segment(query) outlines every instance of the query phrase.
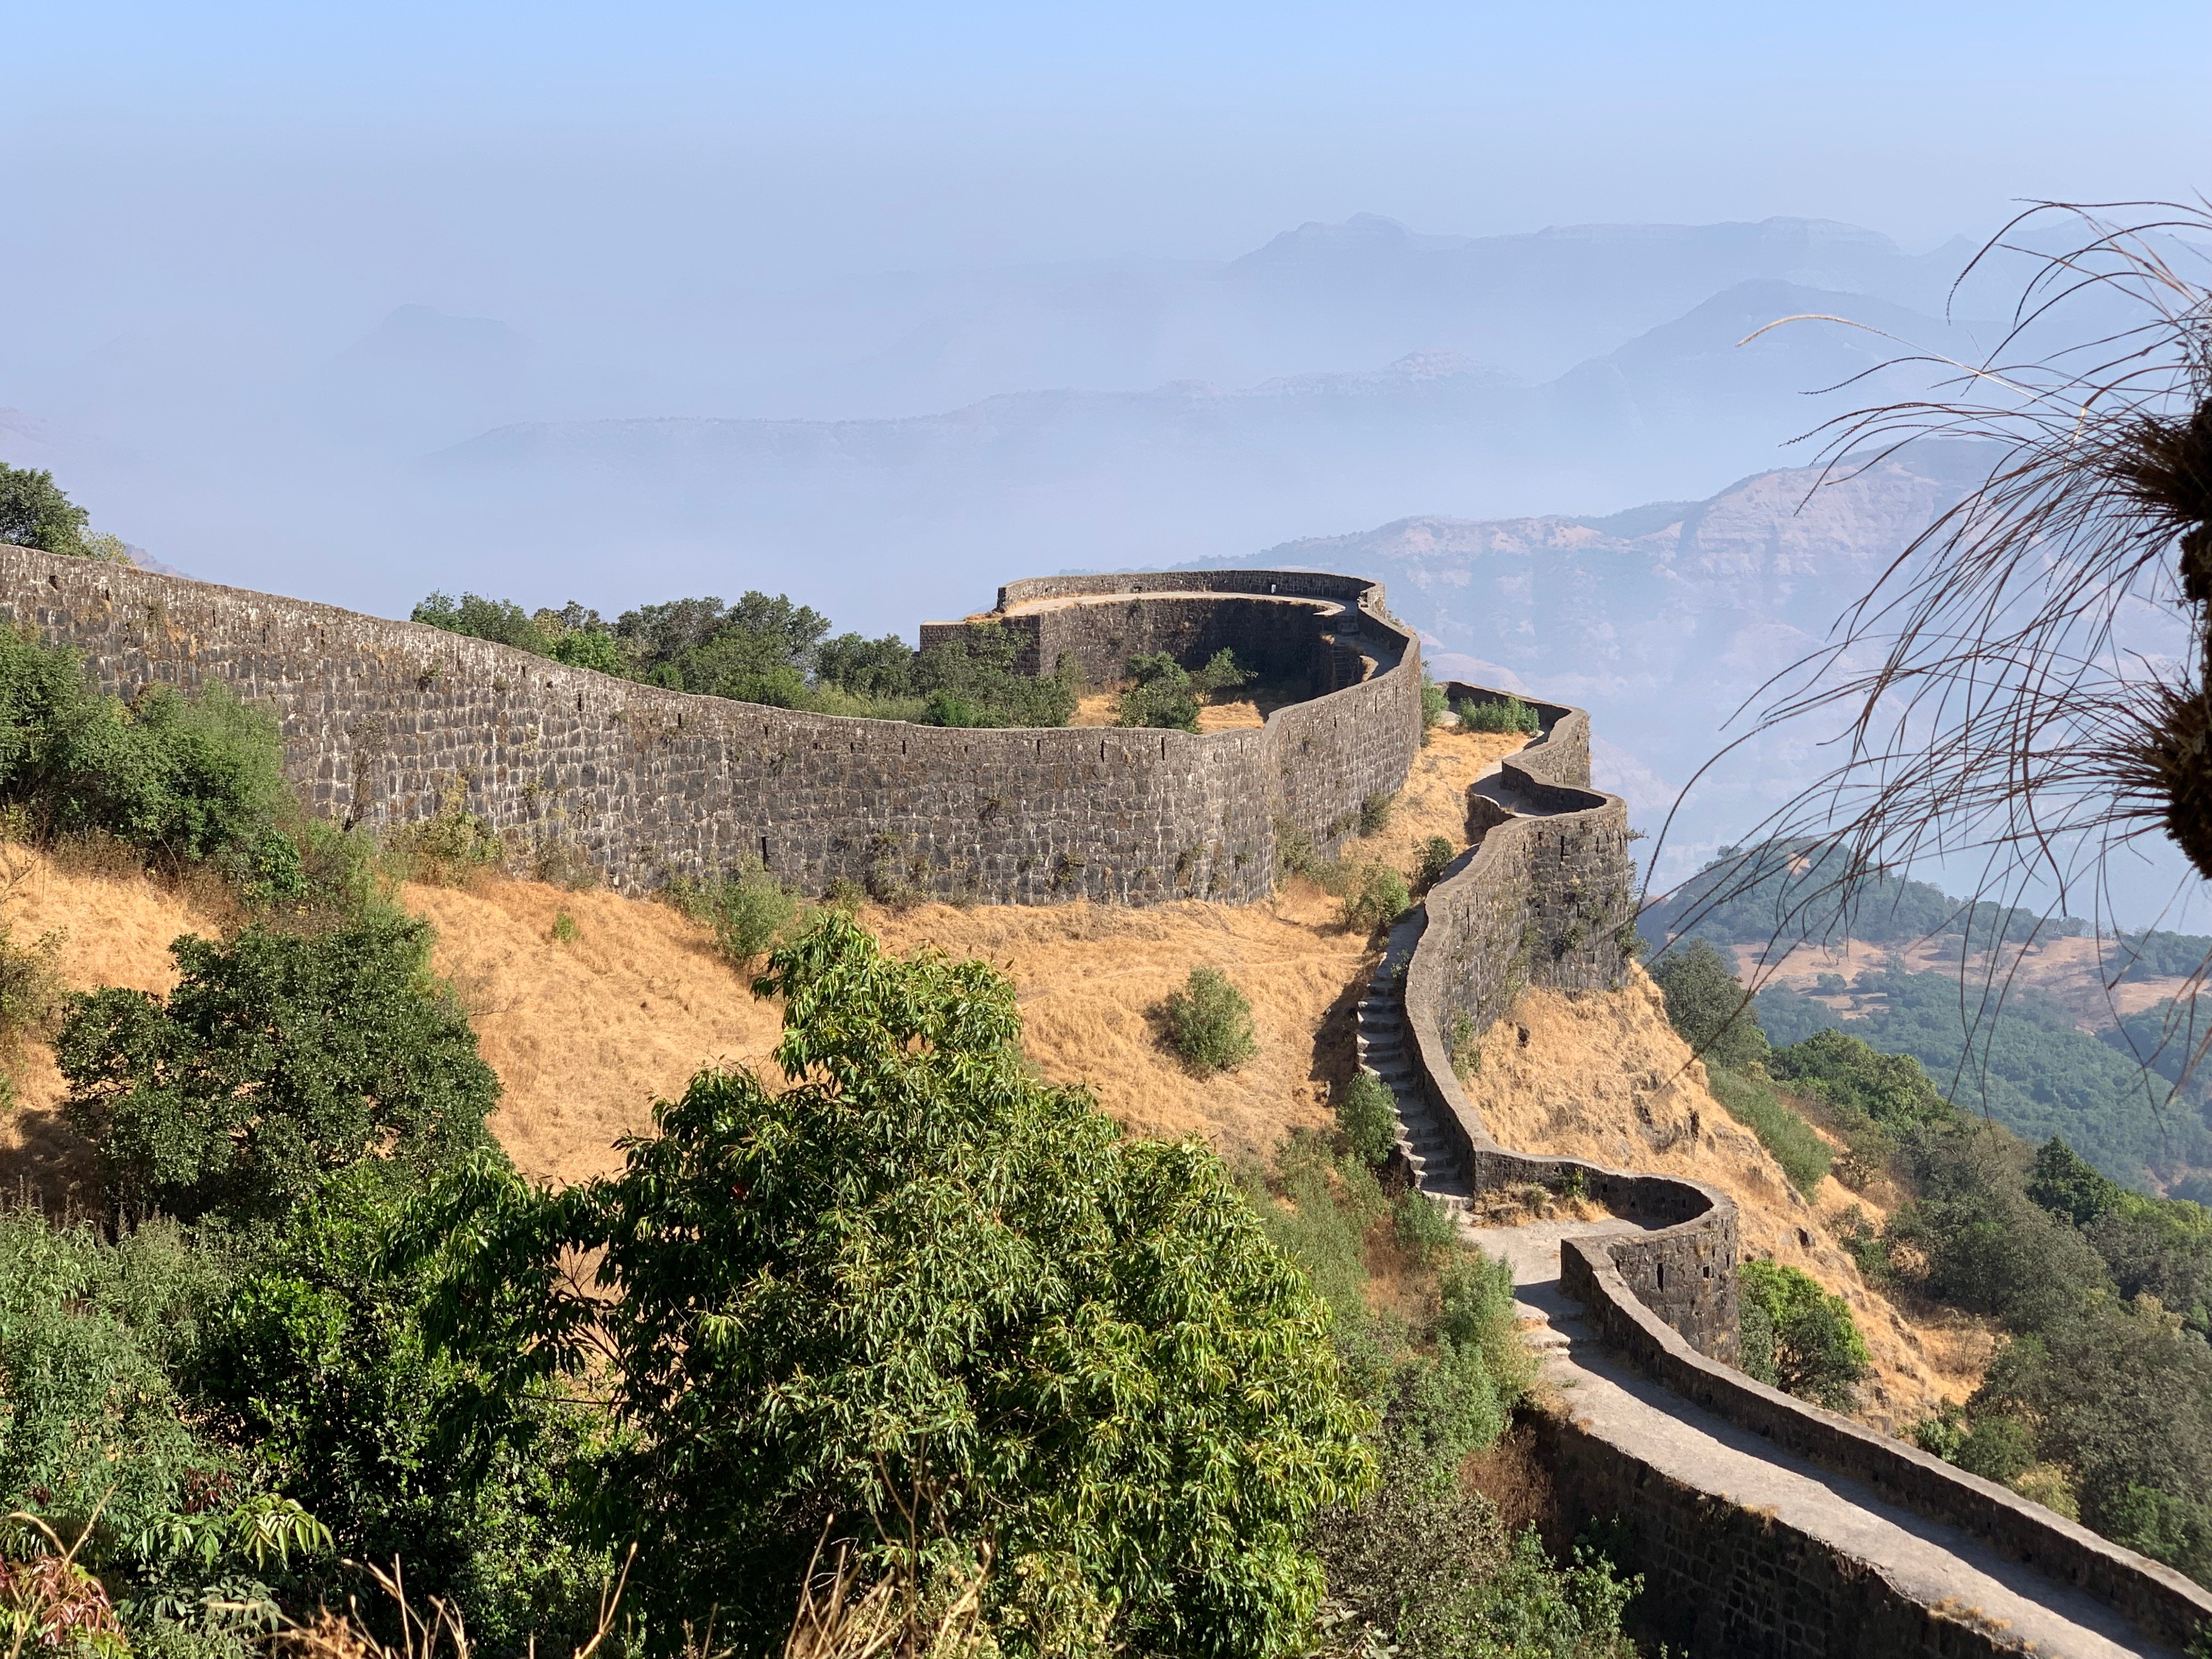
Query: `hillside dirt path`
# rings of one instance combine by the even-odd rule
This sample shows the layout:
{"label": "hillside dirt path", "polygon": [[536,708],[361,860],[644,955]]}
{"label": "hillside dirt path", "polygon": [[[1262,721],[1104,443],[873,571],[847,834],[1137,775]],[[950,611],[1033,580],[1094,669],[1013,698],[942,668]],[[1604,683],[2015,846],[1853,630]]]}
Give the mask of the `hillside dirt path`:
{"label": "hillside dirt path", "polygon": [[[2003,1645],[2055,1659],[2124,1659],[2128,1656],[2174,1656],[2179,1650],[2150,1644],[2130,1621],[2103,1602],[2004,1558],[1968,1533],[1890,1504],[1862,1484],[1784,1451],[1637,1373],[1611,1352],[1559,1285],[1562,1239],[1638,1230],[1633,1220],[1533,1219],[1514,1227],[1479,1227],[1467,1214],[1471,1192],[1446,1155],[1449,1143],[1419,1085],[1402,1015],[1402,974],[1426,922],[1425,908],[1417,906],[1391,928],[1387,949],[1357,1012],[1360,1060],[1383,1078],[1399,1103],[1401,1146],[1422,1188],[1453,1204],[1463,1238],[1510,1265],[1525,1339],[1538,1355],[1540,1379],[1582,1431],[1615,1446],[1671,1480],[1785,1526],[1870,1569],[1905,1600],[1993,1636]],[[1487,773],[1474,787],[1518,814],[1540,811]]]}

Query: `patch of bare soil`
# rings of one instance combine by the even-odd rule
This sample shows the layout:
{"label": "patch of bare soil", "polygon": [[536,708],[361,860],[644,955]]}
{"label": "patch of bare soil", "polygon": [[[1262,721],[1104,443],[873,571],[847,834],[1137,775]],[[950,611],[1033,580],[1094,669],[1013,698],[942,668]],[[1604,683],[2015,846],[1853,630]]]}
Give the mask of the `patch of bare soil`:
{"label": "patch of bare soil", "polygon": [[1876,1374],[1862,1389],[1862,1418],[1893,1432],[1972,1392],[1990,1357],[1991,1338],[1974,1321],[1907,1310],[1865,1281],[1839,1241],[1841,1221],[1854,1204],[1877,1223],[1881,1209],[1827,1178],[1812,1200],[1796,1192],[1749,1129],[1736,1121],[1709,1092],[1705,1070],[1668,1024],[1658,991],[1638,969],[1633,984],[1616,993],[1573,994],[1532,990],[1485,1037],[1468,1092],[1492,1133],[1504,1145],[1523,1151],[1580,1157],[1617,1168],[1677,1174],[1703,1180],[1737,1201],[1744,1249],[1801,1268],[1849,1304],[1870,1352]]}

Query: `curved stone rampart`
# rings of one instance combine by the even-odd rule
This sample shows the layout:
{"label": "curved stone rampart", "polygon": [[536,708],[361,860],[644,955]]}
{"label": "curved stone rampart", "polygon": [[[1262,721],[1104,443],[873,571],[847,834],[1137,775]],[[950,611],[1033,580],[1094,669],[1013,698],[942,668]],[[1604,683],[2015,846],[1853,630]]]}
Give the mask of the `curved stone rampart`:
{"label": "curved stone rampart", "polygon": [[[1571,989],[1618,986],[1626,969],[1626,811],[1620,799],[1589,788],[1588,715],[1559,705],[1537,704],[1543,735],[1501,766],[1500,784],[1474,799],[1492,822],[1474,854],[1428,895],[1425,922],[1406,970],[1404,1016],[1421,1090],[1457,1151],[1468,1190],[1536,1182],[1556,1190],[1579,1190],[1649,1231],[1563,1240],[1560,1283],[1611,1347],[1679,1396],[1794,1455],[1863,1483],[1881,1498],[1981,1540],[2000,1554],[2112,1607],[2156,1642],[2183,1647],[2212,1621],[2212,1595],[2185,1577],[1985,1480],[1753,1380],[1729,1365],[1735,1346],[1737,1224],[1733,1201],[1704,1183],[1511,1152],[1493,1140],[1453,1070],[1449,1035],[1455,1018],[1477,1033],[1504,1015],[1523,984]],[[1706,1595],[1725,1587],[1705,1581],[1695,1542],[1680,1540],[1650,1566],[1680,1573],[1680,1593]],[[1810,1637],[1777,1642],[1775,1651],[1826,1651]],[[1453,698],[1502,698],[1504,694],[1453,684]],[[1650,1478],[1647,1469],[1623,1477],[1630,1488]]]}
{"label": "curved stone rampart", "polygon": [[[425,626],[11,546],[0,546],[0,615],[77,648],[105,690],[128,697],[149,683],[222,683],[278,714],[289,771],[316,811],[383,830],[428,817],[454,794],[512,842],[571,843],[620,888],[638,888],[759,858],[778,876],[817,893],[839,878],[957,900],[1037,904],[1084,898],[1135,905],[1188,896],[1249,903],[1272,891],[1279,821],[1332,848],[1355,819],[1364,796],[1401,785],[1417,744],[1421,674],[1418,641],[1382,612],[1382,588],[1351,577],[1244,573],[1177,575],[1169,586],[1214,612],[1257,611],[1271,584],[1313,604],[1268,605],[1266,621],[1221,622],[1267,635],[1269,649],[1335,665],[1324,695],[1276,710],[1260,728],[1200,734],[1125,729],[958,730],[807,714],[643,686]],[[1066,594],[1131,592],[1116,577],[1011,585]]]}

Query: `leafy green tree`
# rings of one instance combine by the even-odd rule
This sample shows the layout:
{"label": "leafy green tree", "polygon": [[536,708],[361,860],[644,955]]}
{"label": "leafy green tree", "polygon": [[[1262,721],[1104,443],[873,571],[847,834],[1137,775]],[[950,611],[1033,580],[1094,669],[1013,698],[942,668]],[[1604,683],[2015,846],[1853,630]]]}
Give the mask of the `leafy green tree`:
{"label": "leafy green tree", "polygon": [[1242,685],[1254,677],[1240,665],[1231,650],[1222,648],[1196,672],[1184,670],[1171,654],[1164,652],[1132,656],[1127,665],[1133,684],[1122,696],[1117,723],[1124,726],[1177,729],[1194,732],[1199,730],[1199,711],[1207,696]]}
{"label": "leafy green tree", "polygon": [[1518,1328],[1510,1270],[1460,1243],[1448,1225],[1437,1247],[1408,1263],[1425,1311],[1415,1320],[1372,1304],[1370,1261],[1390,1254],[1407,1206],[1389,1201],[1364,1161],[1331,1159],[1322,1138],[1305,1135],[1287,1141],[1253,1194],[1264,1226],[1329,1305],[1333,1333],[1348,1376],[1376,1414],[1370,1440],[1381,1474],[1377,1490],[1364,1502],[1331,1505],[1314,1529],[1329,1588],[1320,1650],[1332,1658],[1395,1651],[1408,1659],[1630,1659],[1636,1650],[1620,1626],[1637,1581],[1620,1579],[1602,1557],[1581,1550],[1565,1568],[1547,1559],[1532,1530],[1512,1535],[1487,1498],[1468,1490],[1461,1476],[1467,1460],[1497,1443],[1532,1375]]}
{"label": "leafy green tree", "polygon": [[817,681],[837,687],[855,696],[873,699],[902,698],[914,695],[916,653],[895,634],[871,641],[854,631],[824,641],[816,653],[815,670]]}
{"label": "leafy green tree", "polygon": [[[510,1400],[487,1395],[477,1377],[425,1342],[422,1316],[433,1284],[425,1266],[396,1270],[386,1258],[387,1240],[412,1184],[388,1164],[364,1164],[328,1181],[295,1209],[283,1232],[241,1267],[227,1295],[204,1313],[184,1370],[204,1423],[331,1528],[336,1553],[294,1563],[278,1585],[287,1607],[341,1606],[356,1585],[340,1561],[404,1562],[410,1595],[441,1598],[460,1612],[477,1651],[518,1656],[538,1644],[560,1652],[589,1636],[609,1559],[573,1541],[573,1476],[592,1449],[588,1408],[558,1398]],[[391,1610],[366,1597],[364,1619],[387,1624]]]}
{"label": "leafy green tree", "polygon": [[221,1254],[167,1221],[124,1231],[112,1241],[90,1224],[55,1225],[33,1209],[0,1212],[0,1504],[35,1516],[67,1543],[85,1536],[79,1560],[98,1574],[131,1650],[144,1654],[243,1659],[273,1606],[268,1579],[327,1550],[331,1538],[316,1518],[270,1484],[267,1470],[210,1433],[201,1412],[174,1380],[177,1362],[228,1297],[230,1265]]}
{"label": "leafy green tree", "polygon": [[51,471],[19,469],[0,463],[0,541],[59,554],[82,554],[88,516],[86,510],[73,504],[53,481]]}
{"label": "leafy green tree", "polygon": [[1757,1260],[1743,1261],[1739,1270],[1742,1365],[1747,1375],[1835,1410],[1849,1410],[1856,1401],[1856,1385],[1871,1373],[1870,1357],[1844,1298],[1826,1293],[1809,1275],[1786,1265]]}
{"label": "leafy green tree", "polygon": [[1713,1064],[1738,1068],[1764,1061],[1770,1048],[1756,1009],[1726,961],[1710,942],[1699,938],[1672,947],[1654,963],[1650,971],[1663,993],[1670,1024],[1700,1057]]}
{"label": "leafy green tree", "polygon": [[912,688],[927,700],[922,722],[943,726],[1005,727],[1064,727],[1079,702],[1079,670],[1072,659],[1064,659],[1051,675],[1034,677],[1022,673],[1018,666],[1023,647],[1019,637],[1000,623],[968,627],[916,653],[912,672]]}
{"label": "leafy green tree", "polygon": [[1832,1029],[1817,1031],[1799,1042],[1772,1049],[1765,1062],[1771,1074],[1802,1094],[1813,1096],[1844,1112],[1855,1112],[1887,1131],[1900,1133],[1918,1126],[1955,1122],[1958,1115],[1917,1060],[1910,1055],[1881,1053],[1857,1037]]}
{"label": "leafy green tree", "polygon": [[513,647],[539,655],[549,655],[551,641],[530,613],[514,602],[492,599],[465,592],[458,602],[441,592],[434,592],[412,609],[410,620],[451,632]]}
{"label": "leafy green tree", "polygon": [[370,914],[332,932],[306,937],[252,926],[225,944],[187,935],[172,944],[180,981],[167,998],[116,987],[73,997],[55,1052],[70,1090],[63,1114],[94,1146],[110,1200],[125,1212],[149,1206],[190,1220],[213,1212],[244,1219],[281,1217],[331,1174],[378,1156],[423,1173],[490,1146],[484,1121],[500,1091],[464,1016],[428,976],[428,927],[389,912]]}
{"label": "leafy green tree", "polygon": [[[607,1540],[640,1540],[639,1581],[650,1625],[669,1639],[720,1604],[719,1630],[753,1651],[780,1644],[795,1581],[830,1516],[902,1538],[900,1504],[921,1502],[924,1532],[962,1550],[995,1539],[988,1610],[1002,1644],[1020,1651],[1113,1646],[1200,1655],[1276,1655],[1300,1645],[1322,1589],[1306,1528],[1322,1504],[1357,1498],[1372,1477],[1363,1413],[1346,1397],[1321,1305],[1273,1249],[1220,1162],[1202,1146],[1126,1140],[1080,1091],[1042,1085],[1024,1062],[1012,986],[983,963],[885,958],[872,938],[837,911],[773,957],[760,988],[787,1000],[780,1093],[744,1071],[708,1071],[658,1114],[658,1135],[629,1143],[623,1174],[546,1194],[488,1166],[452,1183],[419,1231],[423,1247],[453,1252],[444,1329],[517,1389],[605,1357],[604,1387],[629,1439],[609,1458],[593,1512]],[[576,1252],[599,1252],[596,1290],[566,1279]]]}
{"label": "leafy green tree", "polygon": [[1976,1420],[2004,1415],[2033,1425],[2037,1459],[2065,1466],[2075,1474],[2085,1522],[2117,1538],[2131,1527],[2173,1535],[2145,1539],[2150,1551],[2189,1571],[2193,1526],[2188,1506],[2203,1507],[2212,1489],[2212,1351],[2153,1303],[2131,1308],[2092,1303],[2072,1309],[2002,1346],[1968,1409]]}
{"label": "leafy green tree", "polygon": [[625,612],[617,621],[614,632],[639,661],[641,678],[672,689],[781,707],[803,707],[815,651],[831,625],[828,617],[782,595],[772,597],[750,590],[732,606],[712,596],[666,602]]}
{"label": "leafy green tree", "polygon": [[2026,1190],[2027,1196],[2042,1208],[2082,1228],[2120,1206],[2124,1189],[2094,1169],[2058,1137],[2053,1136],[2039,1149]]}

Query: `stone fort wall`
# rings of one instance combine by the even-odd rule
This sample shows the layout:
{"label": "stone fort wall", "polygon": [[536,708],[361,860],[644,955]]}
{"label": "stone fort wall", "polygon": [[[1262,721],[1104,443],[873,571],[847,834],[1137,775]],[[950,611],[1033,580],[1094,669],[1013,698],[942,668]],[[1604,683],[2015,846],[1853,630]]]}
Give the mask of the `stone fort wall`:
{"label": "stone fort wall", "polygon": [[[1405,975],[1406,1025],[1421,1085],[1457,1148],[1474,1191],[1530,1182],[1583,1190],[1613,1213],[1644,1222],[1644,1233],[1563,1240],[1560,1285],[1611,1346],[1672,1392],[1783,1449],[1865,1484],[1883,1498],[1984,1540],[2002,1556],[2112,1606],[2153,1640],[2179,1650],[2212,1625],[2212,1591],[1995,1484],[1735,1370],[1740,1249],[1735,1208],[1725,1194],[1697,1182],[1514,1152],[1492,1139],[1450,1066],[1449,1030],[1461,1015],[1479,1031],[1507,1012],[1522,986],[1602,990],[1623,982],[1632,909],[1623,802],[1589,787],[1589,720],[1581,710],[1538,702],[1543,736],[1502,764],[1496,801],[1548,816],[1510,817],[1478,794],[1474,805],[1493,821],[1475,853],[1428,895],[1425,923]],[[1868,1564],[1715,1492],[1683,1486],[1626,1445],[1597,1435],[1576,1419],[1570,1407],[1533,1419],[1553,1496],[1554,1543],[1565,1545],[1589,1521],[1618,1515],[1628,1521],[1621,1565],[1650,1581],[1666,1638],[1693,1654],[1806,1659],[2014,1654],[2016,1642],[1903,1595]],[[1452,699],[1500,699],[1505,694],[1452,684]]]}
{"label": "stone fort wall", "polygon": [[[433,816],[446,799],[459,799],[514,842],[573,844],[617,887],[634,890],[759,858],[779,877],[817,893],[840,878],[957,900],[1038,904],[1083,898],[1136,905],[1189,896],[1249,903],[1272,891],[1279,821],[1333,848],[1369,793],[1401,786],[1419,738],[1419,642],[1382,612],[1382,588],[1352,578],[1241,572],[1176,577],[1177,627],[1221,631],[1286,661],[1338,663],[1334,690],[1277,711],[1261,728],[1202,734],[1119,729],[954,730],[805,714],[646,687],[412,623],[0,545],[0,617],[77,648],[105,691],[128,697],[149,684],[224,684],[281,720],[288,771],[315,811],[381,832]],[[1291,584],[1319,603],[1254,608],[1254,582]],[[1111,578],[1053,580],[1054,594],[1128,592]]]}

